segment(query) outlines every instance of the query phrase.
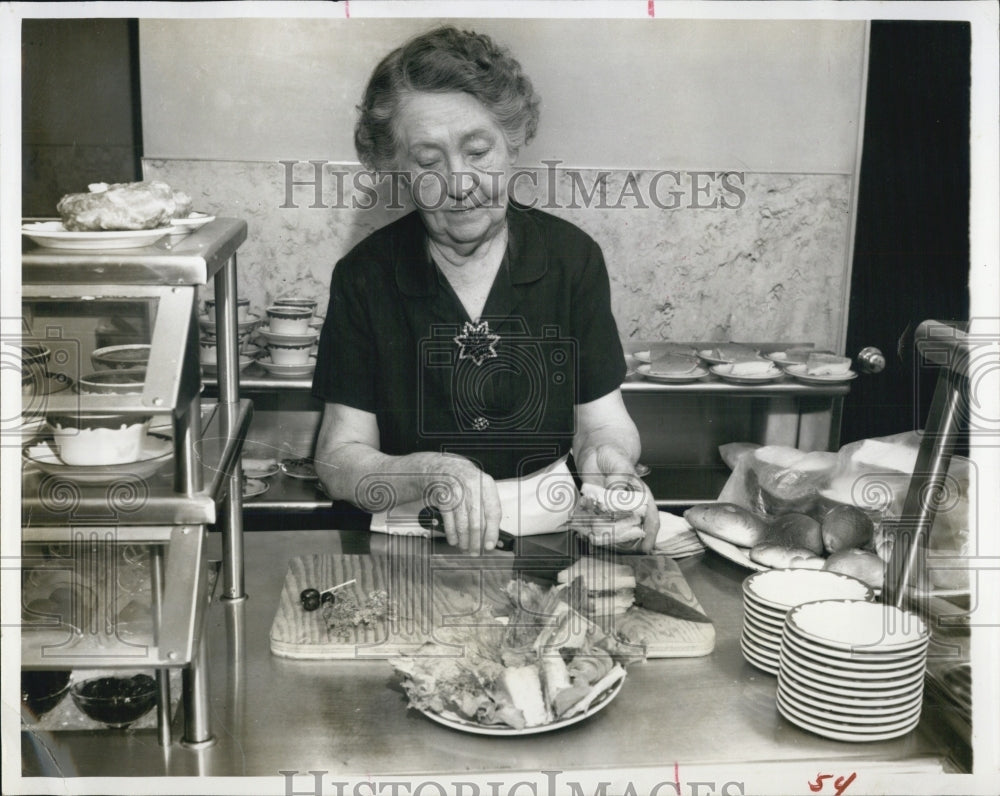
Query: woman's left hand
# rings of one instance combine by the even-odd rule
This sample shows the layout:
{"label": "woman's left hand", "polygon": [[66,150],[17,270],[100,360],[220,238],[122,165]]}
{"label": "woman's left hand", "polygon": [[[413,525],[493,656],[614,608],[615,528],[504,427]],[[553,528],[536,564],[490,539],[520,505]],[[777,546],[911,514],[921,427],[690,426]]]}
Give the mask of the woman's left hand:
{"label": "woman's left hand", "polygon": [[622,451],[611,445],[600,445],[595,450],[594,463],[603,480],[602,487],[607,488],[627,489],[644,494],[643,538],[640,543],[640,549],[646,553],[651,552],[656,542],[660,526],[659,512],[653,495],[647,484],[636,474],[634,465]]}

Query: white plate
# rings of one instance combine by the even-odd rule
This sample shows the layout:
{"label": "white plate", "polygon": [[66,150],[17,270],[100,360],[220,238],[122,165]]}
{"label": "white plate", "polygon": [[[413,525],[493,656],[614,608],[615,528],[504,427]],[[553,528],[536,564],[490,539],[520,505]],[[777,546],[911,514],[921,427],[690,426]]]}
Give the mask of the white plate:
{"label": "white plate", "polygon": [[885,604],[853,600],[826,600],[798,606],[790,611],[786,619],[803,636],[824,645],[848,649],[863,647],[872,652],[883,651],[900,651],[927,644],[929,636],[926,624],[916,615]]}
{"label": "white plate", "polygon": [[905,666],[887,669],[877,669],[858,667],[849,669],[825,663],[800,654],[797,648],[785,643],[781,649],[789,659],[817,678],[827,678],[835,682],[876,681],[893,683],[916,675],[925,671],[926,667],[923,656],[907,663]]}
{"label": "white plate", "polygon": [[801,728],[830,739],[851,742],[868,742],[892,739],[906,734],[913,730],[919,724],[920,716],[907,720],[896,725],[890,725],[869,731],[854,728],[844,729],[834,725],[829,725],[808,720],[795,712],[794,708],[789,708],[784,700],[780,696],[777,700],[778,711],[788,720]]}
{"label": "white plate", "polygon": [[325,316],[316,315],[314,314],[313,318],[310,320],[309,325],[311,328],[320,329],[325,322]]}
{"label": "white plate", "polygon": [[800,664],[798,660],[790,658],[783,648],[778,659],[782,670],[788,670],[805,684],[826,694],[844,692],[854,695],[867,692],[883,694],[897,694],[912,689],[924,679],[924,668],[896,679],[867,680],[846,678],[839,676],[833,677],[817,672]]}
{"label": "white plate", "polygon": [[757,602],[750,596],[744,594],[744,611],[748,614],[752,615],[754,619],[762,622],[770,627],[775,627],[780,630],[783,626],[787,610],[774,609]]}
{"label": "white plate", "polygon": [[806,373],[806,365],[802,364],[788,366],[785,371],[789,374],[801,382],[811,384],[825,384],[846,382],[854,379],[858,377],[858,373],[853,371],[848,371],[844,373],[825,375],[813,375]]}
{"label": "white plate", "polygon": [[745,594],[752,595],[756,602],[779,611],[786,611],[800,604],[830,599],[874,600],[874,593],[866,584],[855,578],[832,571],[804,569],[773,569],[766,572],[755,573],[744,580],[742,587]]}
{"label": "white plate", "polygon": [[780,648],[781,642],[780,636],[764,631],[759,630],[749,622],[745,620],[742,627],[742,634],[757,645],[766,649],[776,657]]}
{"label": "white plate", "polygon": [[[199,228],[215,220],[215,216],[197,212],[191,212],[187,217],[171,219],[171,225],[176,228],[179,228],[186,231],[191,231]],[[172,231],[171,234],[176,234]]]}
{"label": "white plate", "polygon": [[770,383],[781,379],[784,375],[783,371],[775,366],[766,373],[758,375],[733,375],[731,371],[733,364],[716,364],[711,367],[712,373],[725,381],[738,384],[757,384]]}
{"label": "white plate", "polygon": [[316,365],[315,357],[312,357],[310,362],[306,364],[285,365],[281,365],[271,362],[270,357],[261,357],[255,361],[272,375],[276,376],[289,378],[306,376],[312,374]]}
{"label": "white plate", "polygon": [[895,662],[909,660],[917,653],[925,654],[929,641],[909,648],[886,650],[875,647],[860,646],[856,647],[838,647],[822,643],[802,633],[792,625],[786,625],[785,632],[797,646],[804,646],[825,657],[835,658],[846,661],[856,661],[863,664],[870,659],[883,662]]}
{"label": "white plate", "polygon": [[22,233],[41,246],[66,249],[93,250],[135,248],[151,245],[170,233],[170,227],[143,230],[103,231],[67,231],[61,221],[46,221],[22,225]]}
{"label": "white plate", "polygon": [[97,484],[136,478],[145,478],[153,474],[171,458],[173,451],[172,441],[167,437],[155,434],[148,434],[145,438],[141,458],[134,462],[108,465],[75,466],[64,464],[49,443],[44,443],[25,449],[23,454],[25,461],[35,466],[45,474],[62,477],[76,482]]}
{"label": "white plate", "polygon": [[586,720],[606,707],[620,692],[625,679],[624,670],[622,676],[613,684],[584,711],[576,715],[547,724],[518,729],[504,725],[482,725],[449,712],[437,713],[423,709],[419,710],[423,714],[433,721],[456,730],[474,734],[503,737],[532,735],[560,729]]}
{"label": "white plate", "polygon": [[283,334],[272,332],[267,324],[262,324],[256,331],[270,343],[289,345],[302,345],[315,343],[318,339],[320,334],[318,329],[312,329],[308,332],[303,334]]}
{"label": "white plate", "polygon": [[840,697],[835,699],[812,690],[795,679],[786,670],[779,673],[779,686],[785,689],[787,695],[793,695],[800,701],[831,712],[842,712],[848,715],[883,715],[894,714],[911,706],[921,704],[923,696],[923,684],[918,685],[910,691],[896,697],[885,697],[878,695],[867,698],[856,698]]}
{"label": "white plate", "polygon": [[241,463],[243,474],[249,478],[256,479],[266,478],[272,476],[280,471],[280,467],[276,459],[261,459],[243,458]]}
{"label": "white plate", "polygon": [[889,685],[883,685],[877,688],[857,688],[853,686],[833,685],[812,679],[808,674],[801,674],[802,670],[794,667],[785,660],[781,664],[782,675],[791,679],[804,690],[820,698],[838,702],[844,698],[859,700],[875,700],[894,699],[911,695],[923,688],[924,679]]}
{"label": "white plate", "polygon": [[708,375],[708,371],[698,365],[689,373],[673,375],[654,375],[650,374],[651,364],[643,364],[638,366],[636,372],[644,378],[652,382],[665,383],[687,383],[696,381],[703,378]]}
{"label": "white plate", "polygon": [[[240,355],[238,362],[238,368],[241,373],[255,361],[253,357],[245,355]],[[201,366],[206,375],[216,375],[218,372],[218,362],[212,363],[202,362]]]}
{"label": "white plate", "polygon": [[746,643],[756,652],[777,664],[779,659],[780,641],[778,647],[763,640],[744,627],[741,633],[741,641]]}
{"label": "white plate", "polygon": [[269,484],[262,480],[255,478],[245,478],[243,486],[243,498],[251,498],[267,492],[269,488]]}
{"label": "white plate", "polygon": [[829,711],[823,707],[818,707],[798,698],[795,694],[782,687],[780,680],[776,694],[785,701],[786,706],[800,714],[805,719],[811,719],[817,723],[845,729],[856,728],[863,731],[870,730],[881,730],[887,726],[909,721],[918,717],[922,708],[922,701],[907,705],[901,705],[899,709],[880,714],[847,714],[843,712]]}
{"label": "white plate", "polygon": [[780,664],[780,660],[779,656],[769,649],[759,644],[743,632],[740,639],[741,649],[746,653],[748,652],[761,661],[765,662],[774,668],[776,674]]}
{"label": "white plate", "polygon": [[785,632],[782,637],[782,642],[799,658],[812,660],[817,663],[835,667],[844,671],[891,671],[905,669],[913,665],[916,661],[926,659],[926,648],[916,647],[912,653],[904,656],[883,657],[877,654],[862,654],[849,658],[831,654],[832,648],[826,648],[811,644],[793,632]]}
{"label": "white plate", "polygon": [[777,638],[780,642],[783,626],[780,624],[775,624],[763,621],[749,613],[744,612],[743,623],[749,626],[759,635],[769,638]]}
{"label": "white plate", "polygon": [[705,532],[696,529],[696,533],[704,545],[709,549],[730,560],[744,567],[759,571],[763,571],[771,568],[752,561],[749,557],[747,548],[741,548]]}
{"label": "white plate", "polygon": [[751,647],[745,644],[741,638],[740,646],[744,657],[748,663],[761,670],[771,675],[779,676],[779,666],[763,656],[759,654]]}

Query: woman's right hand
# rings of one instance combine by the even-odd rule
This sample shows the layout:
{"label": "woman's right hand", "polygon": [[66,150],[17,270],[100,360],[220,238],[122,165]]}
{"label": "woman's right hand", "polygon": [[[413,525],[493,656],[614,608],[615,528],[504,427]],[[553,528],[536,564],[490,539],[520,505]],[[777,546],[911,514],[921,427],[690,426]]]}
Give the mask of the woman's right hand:
{"label": "woman's right hand", "polygon": [[447,543],[475,553],[494,549],[497,543],[502,512],[495,480],[463,457],[444,454],[423,454],[424,470],[422,477],[425,503],[437,509],[441,514]]}

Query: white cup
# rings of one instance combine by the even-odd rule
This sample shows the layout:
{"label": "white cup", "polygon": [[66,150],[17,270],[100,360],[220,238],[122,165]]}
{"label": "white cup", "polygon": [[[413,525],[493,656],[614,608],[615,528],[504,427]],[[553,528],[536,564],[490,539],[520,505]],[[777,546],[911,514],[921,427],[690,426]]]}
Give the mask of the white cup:
{"label": "white cup", "polygon": [[[237,317],[238,323],[246,323],[249,319],[250,300],[247,298],[239,298],[237,301]],[[215,299],[206,299],[204,303],[205,307],[205,311],[209,316],[214,324],[215,320]]]}
{"label": "white cup", "polygon": [[312,343],[308,342],[303,344],[280,344],[272,343],[268,345],[268,350],[272,363],[279,365],[303,365],[308,363],[312,347]]}
{"label": "white cup", "polygon": [[266,309],[270,331],[276,334],[306,334],[309,330],[309,323],[312,317],[312,310],[307,308],[284,305],[272,305]]}

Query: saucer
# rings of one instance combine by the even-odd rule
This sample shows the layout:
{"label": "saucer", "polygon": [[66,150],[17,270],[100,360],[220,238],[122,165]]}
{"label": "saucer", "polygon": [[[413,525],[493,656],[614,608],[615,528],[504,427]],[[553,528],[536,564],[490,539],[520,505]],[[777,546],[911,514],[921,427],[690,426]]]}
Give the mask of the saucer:
{"label": "saucer", "polygon": [[143,449],[140,458],[134,462],[104,465],[93,465],[85,466],[64,464],[51,444],[46,442],[26,448],[22,454],[26,462],[35,466],[46,475],[58,476],[81,483],[101,484],[121,480],[131,480],[149,477],[171,458],[173,451],[172,439],[156,434],[147,434],[143,442]]}

